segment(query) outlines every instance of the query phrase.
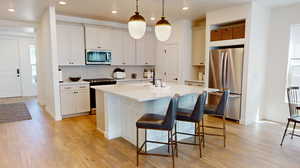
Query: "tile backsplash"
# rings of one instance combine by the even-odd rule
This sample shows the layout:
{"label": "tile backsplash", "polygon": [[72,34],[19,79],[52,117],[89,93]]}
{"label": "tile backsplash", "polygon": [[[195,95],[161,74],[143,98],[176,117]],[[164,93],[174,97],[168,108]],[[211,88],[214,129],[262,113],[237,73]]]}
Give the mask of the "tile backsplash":
{"label": "tile backsplash", "polygon": [[62,76],[64,81],[67,81],[69,77],[75,77],[79,76],[83,79],[96,78],[112,78],[112,73],[115,68],[124,68],[127,76],[127,78],[131,78],[131,74],[136,72],[138,80],[139,79],[144,77],[143,76],[144,69],[150,69],[154,67],[150,66],[118,66],[98,65],[90,65],[88,66],[61,66],[60,68],[62,71]]}

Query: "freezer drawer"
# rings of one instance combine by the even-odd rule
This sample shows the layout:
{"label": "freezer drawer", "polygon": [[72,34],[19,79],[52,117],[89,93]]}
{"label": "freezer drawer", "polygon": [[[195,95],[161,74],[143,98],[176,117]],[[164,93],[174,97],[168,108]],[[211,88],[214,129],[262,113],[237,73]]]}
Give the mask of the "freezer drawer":
{"label": "freezer drawer", "polygon": [[[225,115],[227,119],[230,119],[238,121],[240,120],[241,108],[241,95],[233,94],[231,94],[228,101],[228,105],[226,110]],[[219,102],[222,95],[222,93],[210,93],[208,97],[208,104],[215,105],[216,107]]]}

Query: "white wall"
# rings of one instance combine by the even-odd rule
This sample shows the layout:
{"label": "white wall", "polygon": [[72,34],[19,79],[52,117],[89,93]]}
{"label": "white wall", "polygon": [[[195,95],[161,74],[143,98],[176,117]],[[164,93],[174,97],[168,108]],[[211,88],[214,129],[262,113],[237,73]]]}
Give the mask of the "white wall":
{"label": "white wall", "polygon": [[[208,48],[210,40],[210,27],[214,25],[224,23],[228,23],[241,20],[246,20],[246,29],[244,49],[244,56],[243,79],[243,93],[242,97],[241,118],[241,123],[247,125],[256,122],[262,108],[264,96],[265,82],[265,77],[267,49],[269,18],[270,13],[269,9],[260,4],[255,1],[251,3],[232,7],[209,12],[206,15],[207,28],[206,35],[206,47],[207,45],[206,54],[206,65],[209,65],[209,48]],[[209,66],[205,66],[205,71],[207,75],[205,80],[208,81],[209,71]]]}
{"label": "white wall", "polygon": [[268,35],[270,15],[270,9],[256,2],[251,3],[251,8],[249,17],[247,25],[248,25],[247,31],[248,37],[247,43],[245,45],[244,69],[243,78],[243,94],[244,94],[242,102],[243,106],[242,107],[242,118],[245,125],[254,123],[261,118],[264,102],[264,93],[266,81],[267,50]]}
{"label": "white wall", "polygon": [[287,72],[289,49],[291,25],[296,24],[300,24],[300,19],[299,14],[300,8],[300,4],[289,6],[287,7],[275,8],[271,10],[271,19],[269,32],[268,59],[266,64],[267,68],[265,96],[265,103],[263,112],[262,117],[265,119],[281,122],[286,122],[287,118],[289,114],[288,107],[287,103],[285,103],[286,84]]}
{"label": "white wall", "polygon": [[56,29],[55,7],[51,6],[47,8],[42,17],[38,29],[37,38],[38,60],[37,58],[38,66],[38,100],[40,104],[45,106],[47,112],[56,120],[61,120],[60,105],[59,84],[58,69],[57,52]]}

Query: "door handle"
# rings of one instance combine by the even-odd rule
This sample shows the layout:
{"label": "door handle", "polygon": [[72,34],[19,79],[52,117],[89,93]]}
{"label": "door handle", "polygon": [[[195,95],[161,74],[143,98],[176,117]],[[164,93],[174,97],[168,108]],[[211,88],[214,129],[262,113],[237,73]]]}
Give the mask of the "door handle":
{"label": "door handle", "polygon": [[173,79],[177,81],[178,79],[179,78],[175,78]]}
{"label": "door handle", "polygon": [[16,71],[17,71],[17,77],[20,77],[20,69],[18,67]]}

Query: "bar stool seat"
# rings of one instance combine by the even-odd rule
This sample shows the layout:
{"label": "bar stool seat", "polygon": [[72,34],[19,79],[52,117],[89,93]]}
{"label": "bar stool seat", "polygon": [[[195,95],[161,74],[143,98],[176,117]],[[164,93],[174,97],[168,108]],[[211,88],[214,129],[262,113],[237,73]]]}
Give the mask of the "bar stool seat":
{"label": "bar stool seat", "polygon": [[164,129],[162,130],[169,129],[163,124],[164,122],[165,116],[163,115],[148,113],[144,115],[136,122],[136,127],[139,128],[156,129]]}
{"label": "bar stool seat", "polygon": [[193,109],[183,108],[178,108],[177,111],[176,115],[176,119],[182,121],[187,121],[192,122],[192,116],[191,118],[193,111]]}
{"label": "bar stool seat", "polygon": [[207,104],[206,103],[205,108],[204,114],[218,116],[224,116],[221,114],[217,114],[217,109],[216,111],[217,107],[218,106],[214,105]]}

